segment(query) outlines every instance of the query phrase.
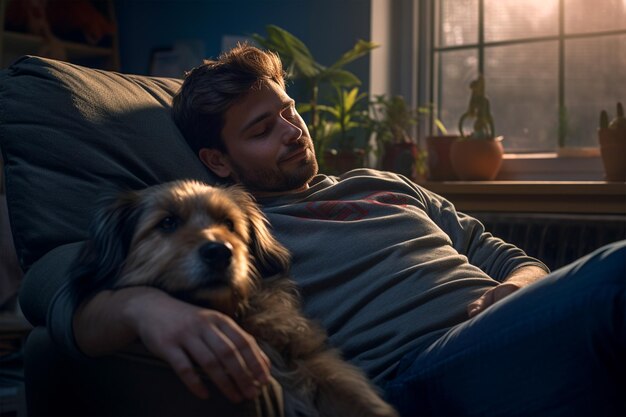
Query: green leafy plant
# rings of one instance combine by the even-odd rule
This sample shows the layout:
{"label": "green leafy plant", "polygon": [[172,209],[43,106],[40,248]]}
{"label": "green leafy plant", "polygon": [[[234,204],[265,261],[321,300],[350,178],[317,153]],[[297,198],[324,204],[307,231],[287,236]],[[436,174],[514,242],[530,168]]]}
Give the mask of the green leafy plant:
{"label": "green leafy plant", "polygon": [[[463,139],[484,139],[491,140],[495,138],[495,133],[493,117],[490,111],[490,103],[485,93],[485,79],[481,74],[478,78],[470,83],[471,95],[467,111],[461,115],[458,126],[460,134]],[[468,119],[474,119],[473,128],[469,135],[465,133],[464,128],[465,121]]]}
{"label": "green leafy plant", "polygon": [[355,138],[352,131],[363,126],[365,110],[359,104],[367,97],[367,93],[359,93],[359,88],[355,87],[349,90],[341,87],[335,86],[336,95],[332,100],[332,105],[319,105],[319,111],[330,116],[331,120],[336,124],[337,142],[342,150],[352,150],[355,146]]}
{"label": "green leafy plant", "polygon": [[[368,124],[369,131],[374,134],[376,142],[376,152],[382,169],[394,171],[412,177],[424,176],[426,166],[426,152],[418,148],[413,129],[421,120],[426,119],[431,113],[429,108],[425,107],[414,108],[407,103],[403,96],[398,95],[394,96],[377,95],[370,102]],[[445,130],[442,123],[437,119],[440,125]]]}
{"label": "green leafy plant", "polygon": [[[341,151],[352,151],[355,147],[355,130],[363,127],[366,116],[366,110],[362,107],[363,100],[367,97],[367,93],[360,93],[358,87],[354,87],[350,89],[339,87],[334,85],[335,96],[330,99],[330,105],[322,104],[317,104],[317,109],[319,113],[317,133],[317,137],[315,141],[315,150],[318,155],[323,155],[330,145],[336,143]],[[299,112],[305,113],[311,111],[311,106],[308,102],[298,107]]]}
{"label": "green leafy plant", "polygon": [[618,136],[616,137],[622,137],[626,138],[626,117],[624,117],[624,112],[623,107],[621,102],[618,102],[616,108],[617,112],[615,118],[609,122],[609,116],[606,110],[602,110],[600,114],[600,121],[599,125],[600,129],[608,129],[613,132]]}
{"label": "green leafy plant", "polygon": [[617,113],[615,118],[609,122],[609,116],[606,110],[602,110],[600,114],[600,120],[598,132],[598,139],[605,172],[605,179],[609,181],[626,181],[626,163],[624,159],[626,152],[626,120],[621,102],[617,102]]}
{"label": "green leafy plant", "polygon": [[421,116],[419,109],[414,109],[410,107],[402,96],[393,96],[389,98],[384,95],[377,95],[370,103],[370,128],[376,135],[376,139],[380,148],[389,143],[408,143],[415,142],[410,132],[411,128],[416,125]]}
{"label": "green leafy plant", "polygon": [[600,114],[600,121],[599,126],[601,129],[605,129],[608,128],[609,124],[609,118],[608,114],[606,110],[602,110]]}
{"label": "green leafy plant", "polygon": [[617,102],[617,113],[615,118],[611,122],[607,128],[619,131],[621,131],[623,135],[626,130],[626,119],[624,116],[624,112],[623,107],[621,102]]}

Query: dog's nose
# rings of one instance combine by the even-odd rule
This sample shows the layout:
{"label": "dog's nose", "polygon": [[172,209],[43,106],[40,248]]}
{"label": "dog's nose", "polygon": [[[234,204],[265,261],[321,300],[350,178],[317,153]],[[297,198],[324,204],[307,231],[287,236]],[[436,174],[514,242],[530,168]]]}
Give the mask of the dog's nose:
{"label": "dog's nose", "polygon": [[199,247],[199,253],[202,260],[212,268],[225,270],[229,265],[232,257],[232,251],[230,245],[220,242],[209,242]]}

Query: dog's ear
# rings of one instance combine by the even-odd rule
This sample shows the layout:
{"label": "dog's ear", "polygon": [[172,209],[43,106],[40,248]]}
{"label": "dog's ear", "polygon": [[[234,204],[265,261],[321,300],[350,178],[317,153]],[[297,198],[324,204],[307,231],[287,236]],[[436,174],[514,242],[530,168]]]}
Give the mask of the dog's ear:
{"label": "dog's ear", "polygon": [[86,245],[83,249],[70,273],[76,293],[81,299],[100,290],[113,287],[127,256],[137,223],[141,215],[140,200],[138,192],[128,191],[103,199],[90,227],[90,238]]}
{"label": "dog's ear", "polygon": [[248,217],[250,227],[251,239],[250,248],[254,257],[257,269],[261,277],[267,277],[279,274],[288,274],[290,263],[290,255],[288,250],[274,238],[268,227],[268,221],[257,205],[252,196],[238,186],[231,186],[229,191],[234,195],[237,201]]}

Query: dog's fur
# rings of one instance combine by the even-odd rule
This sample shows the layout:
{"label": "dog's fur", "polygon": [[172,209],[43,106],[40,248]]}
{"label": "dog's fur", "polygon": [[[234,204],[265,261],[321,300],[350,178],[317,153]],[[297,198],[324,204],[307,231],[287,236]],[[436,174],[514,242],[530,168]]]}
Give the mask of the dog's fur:
{"label": "dog's fur", "polygon": [[374,388],[357,368],[343,361],[337,351],[328,347],[324,331],[300,313],[298,293],[288,274],[290,258],[287,250],[274,239],[267,227],[267,222],[250,195],[237,186],[219,188],[193,181],[177,181],[141,190],[119,194],[98,213],[92,227],[92,237],[74,269],[74,281],[81,298],[102,289],[141,285],[154,286],[190,302],[220,311],[236,319],[242,328],[253,336],[271,360],[272,374],[283,388],[285,415],[290,416],[395,416],[396,412],[378,396]]}

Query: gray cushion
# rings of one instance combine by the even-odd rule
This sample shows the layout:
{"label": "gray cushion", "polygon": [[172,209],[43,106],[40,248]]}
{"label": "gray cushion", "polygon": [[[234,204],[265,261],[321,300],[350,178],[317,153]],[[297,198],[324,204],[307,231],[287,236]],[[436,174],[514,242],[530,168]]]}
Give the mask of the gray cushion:
{"label": "gray cushion", "polygon": [[122,74],[86,68],[53,60],[27,56],[20,59],[9,68],[0,72],[0,145],[5,163],[7,200],[16,249],[22,268],[26,269],[47,252],[63,244],[84,240],[96,204],[102,194],[118,188],[139,188],[175,179],[193,178],[209,182],[215,181],[186,144],[170,116],[171,98],[181,84],[181,80]]}

